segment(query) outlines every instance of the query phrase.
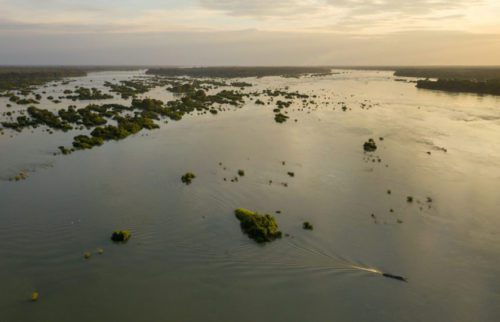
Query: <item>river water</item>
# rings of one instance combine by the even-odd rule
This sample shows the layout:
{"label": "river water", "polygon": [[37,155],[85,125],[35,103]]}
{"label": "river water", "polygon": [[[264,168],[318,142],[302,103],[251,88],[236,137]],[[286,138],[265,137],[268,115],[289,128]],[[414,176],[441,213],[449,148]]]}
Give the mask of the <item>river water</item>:
{"label": "river water", "polygon": [[[257,105],[248,100],[244,106],[214,115],[194,115],[162,125],[161,129],[145,132],[86,151],[54,156],[58,145],[70,145],[73,134],[55,132],[52,136],[40,128],[19,134],[6,130],[0,139],[0,322],[36,321],[416,321],[496,321],[500,320],[500,99],[496,97],[446,93],[416,89],[413,83],[395,81],[390,72],[341,71],[324,77],[243,79],[255,85],[247,91],[283,88],[316,96],[317,107],[305,109],[296,104],[289,108],[290,121],[282,124],[274,123],[272,105]],[[286,237],[265,245],[258,245],[242,233],[232,211],[240,207],[273,214]],[[94,72],[69,84],[52,86],[44,90],[55,95],[76,85],[101,87],[105,80],[120,80],[142,75],[143,71],[121,72]],[[108,237],[115,229],[130,229],[133,237],[125,244],[113,244]],[[157,88],[142,96],[168,100],[174,97],[163,88]],[[372,158],[363,152],[363,142],[374,137],[378,147]],[[183,185],[179,176],[190,170],[197,176],[191,185]],[[23,170],[29,174],[27,180],[12,183],[8,178]],[[43,99],[39,107],[56,110],[69,104],[66,100],[58,106]],[[405,276],[408,283],[383,277],[379,272]],[[7,99],[0,98],[0,113],[17,107],[6,108]],[[237,182],[230,182],[240,168],[246,172]],[[39,291],[40,299],[35,304],[29,300],[32,292]],[[315,225],[312,231],[301,229],[305,220]],[[90,260],[82,258],[85,251],[93,252]],[[125,102],[119,98],[105,102]]]}

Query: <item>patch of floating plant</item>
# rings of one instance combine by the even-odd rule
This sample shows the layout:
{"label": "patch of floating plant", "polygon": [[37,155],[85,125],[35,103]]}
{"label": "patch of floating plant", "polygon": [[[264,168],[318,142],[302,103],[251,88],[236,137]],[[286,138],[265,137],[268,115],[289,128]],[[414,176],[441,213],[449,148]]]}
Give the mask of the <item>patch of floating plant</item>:
{"label": "patch of floating plant", "polygon": [[35,172],[40,169],[46,169],[54,166],[54,162],[53,161],[49,161],[47,162],[35,163],[24,165],[22,169],[13,170],[9,171],[10,173],[11,174],[6,174],[1,177],[0,176],[0,180],[15,182],[23,181],[29,178],[30,174]]}
{"label": "patch of floating plant", "polygon": [[307,221],[305,222],[304,222],[302,226],[304,230],[313,230],[313,225]]}
{"label": "patch of floating plant", "polygon": [[128,241],[131,237],[131,232],[128,230],[116,230],[118,231],[114,231],[111,236],[111,240],[115,242],[124,242]]}
{"label": "patch of floating plant", "polygon": [[191,172],[187,172],[187,173],[181,176],[181,181],[187,185],[191,184],[193,179],[197,178],[196,177],[195,174]]}
{"label": "patch of floating plant", "polygon": [[32,293],[30,298],[32,302],[35,302],[39,300],[39,293],[36,291],[32,292]]}
{"label": "patch of floating plant", "polygon": [[[424,208],[428,209],[432,209],[433,198],[428,196],[423,199],[413,197],[412,195],[407,195],[405,198],[406,204],[409,206],[417,205],[420,211],[424,211]],[[395,212],[394,208],[389,208],[390,218],[385,216],[385,220],[381,221],[385,224],[388,222],[394,221],[398,224],[402,224],[403,220],[400,218],[393,218]],[[375,224],[379,224],[379,217],[375,213],[371,213],[370,216]],[[385,192],[389,195],[392,195],[392,190],[388,190]]]}
{"label": "patch of floating plant", "polygon": [[8,179],[10,181],[22,181],[27,179],[28,177],[28,172],[26,171],[20,171],[20,172],[13,176]]}
{"label": "patch of floating plant", "polygon": [[[373,138],[371,138],[363,144],[364,155],[362,159],[366,162],[377,163],[381,163],[382,161],[381,157],[373,153],[379,148]],[[384,137],[380,137],[378,141],[384,141]],[[388,165],[385,166],[388,167]]]}
{"label": "patch of floating plant", "polygon": [[283,123],[287,121],[289,117],[290,116],[287,116],[281,113],[277,113],[274,118],[274,120],[278,123]]}
{"label": "patch of floating plant", "polygon": [[363,148],[365,152],[373,152],[377,150],[377,146],[375,142],[371,137],[370,139],[363,144]]}

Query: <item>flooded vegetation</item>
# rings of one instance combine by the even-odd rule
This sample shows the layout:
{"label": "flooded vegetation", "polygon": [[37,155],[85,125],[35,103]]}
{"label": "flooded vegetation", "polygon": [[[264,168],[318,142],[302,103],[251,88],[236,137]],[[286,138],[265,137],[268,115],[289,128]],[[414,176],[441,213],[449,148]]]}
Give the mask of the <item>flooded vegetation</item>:
{"label": "flooded vegetation", "polygon": [[[256,320],[249,310],[271,316],[277,321],[342,320],[358,321],[421,320],[485,321],[498,310],[493,306],[486,308],[480,303],[497,300],[498,254],[500,242],[495,229],[499,224],[497,194],[500,188],[499,96],[422,90],[406,77],[435,77],[428,74],[394,76],[392,71],[279,68],[156,68],[148,70],[75,70],[24,78],[13,75],[0,92],[0,259],[0,276],[4,282],[0,298],[0,321],[85,321],[116,318],[116,305],[124,305],[123,321],[148,319],[184,321]],[[300,309],[292,303],[308,303]],[[456,312],[459,307],[466,307],[468,312]]]}

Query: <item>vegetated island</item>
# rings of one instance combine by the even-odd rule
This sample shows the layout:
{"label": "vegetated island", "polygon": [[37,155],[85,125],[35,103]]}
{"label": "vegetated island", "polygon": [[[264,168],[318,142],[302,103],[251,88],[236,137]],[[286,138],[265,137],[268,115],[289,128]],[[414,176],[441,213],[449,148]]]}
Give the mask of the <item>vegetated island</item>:
{"label": "vegetated island", "polygon": [[254,240],[259,243],[270,242],[278,238],[282,238],[282,233],[278,230],[278,226],[274,217],[268,214],[262,215],[256,212],[251,211],[243,208],[239,208],[234,211],[236,217],[240,222],[240,226],[244,233],[248,235],[248,237]]}
{"label": "vegetated island", "polygon": [[[417,88],[443,91],[459,93],[474,93],[481,94],[500,95],[500,68],[496,67],[479,67],[475,68],[467,67],[437,67],[433,68],[407,68],[395,70],[394,76],[427,78],[424,80],[418,80],[416,86]],[[431,78],[438,79],[432,81]]]}
{"label": "vegetated island", "polygon": [[111,240],[115,242],[125,242],[129,240],[131,236],[131,232],[128,230],[116,230],[118,231],[114,231],[111,236]]}
{"label": "vegetated island", "polygon": [[446,79],[439,79],[436,81],[434,81],[427,79],[425,80],[418,80],[416,87],[418,88],[460,93],[474,93],[481,94],[500,95],[500,79],[495,79],[483,81],[468,80]]}

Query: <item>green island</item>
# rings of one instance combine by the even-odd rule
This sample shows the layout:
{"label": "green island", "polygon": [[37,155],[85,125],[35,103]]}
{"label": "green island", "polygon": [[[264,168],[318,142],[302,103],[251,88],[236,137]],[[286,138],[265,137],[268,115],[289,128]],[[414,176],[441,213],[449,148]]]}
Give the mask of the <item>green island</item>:
{"label": "green island", "polygon": [[114,231],[111,236],[111,240],[115,242],[125,242],[129,240],[131,236],[131,232],[128,230],[116,230],[118,231]]}
{"label": "green island", "polygon": [[195,174],[191,172],[188,172],[181,177],[181,181],[187,185],[191,184],[193,179],[197,178],[196,177]]}
{"label": "green island", "polygon": [[281,113],[277,113],[274,118],[275,122],[279,123],[283,123],[287,121],[289,117],[290,116],[287,116]]}
{"label": "green island", "polygon": [[113,96],[108,94],[106,94],[96,88],[88,88],[80,87],[73,91],[73,95],[69,95],[65,98],[70,99],[74,101],[77,100],[100,100],[113,98]]}
{"label": "green island", "polygon": [[248,237],[254,240],[259,243],[271,242],[278,238],[282,238],[282,233],[278,230],[278,226],[276,221],[274,217],[268,214],[261,215],[261,214],[243,208],[239,208],[234,211],[236,218],[240,221],[240,225],[243,232],[248,235]]}
{"label": "green island", "polygon": [[368,141],[363,144],[363,148],[365,152],[374,152],[377,148],[377,146],[375,142],[371,137]]}
{"label": "green island", "polygon": [[313,230],[313,225],[310,223],[306,221],[306,222],[303,223],[303,229],[306,230]]}

